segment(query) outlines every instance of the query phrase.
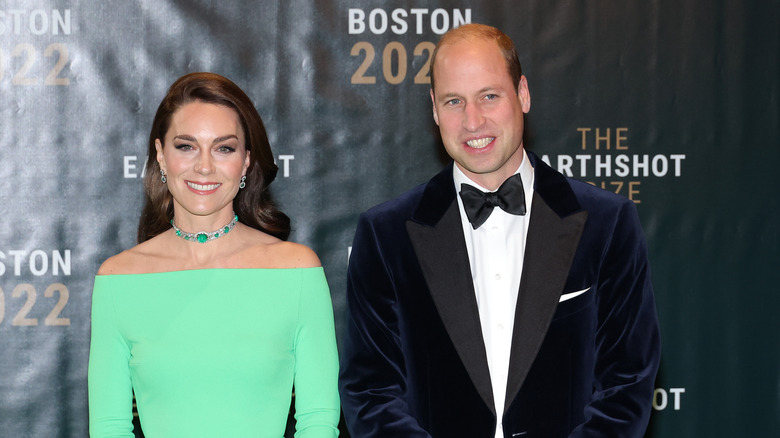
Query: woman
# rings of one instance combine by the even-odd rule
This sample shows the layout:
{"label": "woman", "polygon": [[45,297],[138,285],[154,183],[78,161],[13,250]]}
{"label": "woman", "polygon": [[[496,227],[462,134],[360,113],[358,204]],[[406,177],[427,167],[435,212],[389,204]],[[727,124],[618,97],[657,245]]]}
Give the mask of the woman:
{"label": "woman", "polygon": [[96,276],[93,298],[89,382],[90,433],[92,437],[132,437],[132,400],[134,391],[141,425],[146,437],[283,437],[294,385],[297,437],[337,437],[339,405],[337,389],[338,363],[329,290],[318,257],[306,246],[285,241],[290,231],[289,219],[272,205],[267,189],[277,172],[262,121],[247,95],[228,79],[211,73],[193,73],[176,80],[159,106],[152,127],[144,184],[147,197],[138,228],[138,245],[106,260]]}

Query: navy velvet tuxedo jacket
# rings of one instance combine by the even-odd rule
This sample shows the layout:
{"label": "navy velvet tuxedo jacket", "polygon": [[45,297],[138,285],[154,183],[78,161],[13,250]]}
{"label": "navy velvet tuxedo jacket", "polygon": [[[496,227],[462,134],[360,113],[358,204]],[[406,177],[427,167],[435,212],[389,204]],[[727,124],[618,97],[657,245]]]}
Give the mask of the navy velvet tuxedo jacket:
{"label": "navy velvet tuxedo jacket", "polygon": [[535,171],[535,183],[524,263],[515,316],[505,412],[494,413],[492,390],[474,290],[450,165],[428,182],[394,200],[370,209],[359,218],[349,264],[347,292],[347,331],[343,341],[340,386],[344,416],[353,438],[382,437],[493,438],[497,414],[502,416],[504,437],[642,437],[648,422],[660,352],[659,332],[645,243],[635,207],[631,201],[585,183],[565,177],[528,152]]}

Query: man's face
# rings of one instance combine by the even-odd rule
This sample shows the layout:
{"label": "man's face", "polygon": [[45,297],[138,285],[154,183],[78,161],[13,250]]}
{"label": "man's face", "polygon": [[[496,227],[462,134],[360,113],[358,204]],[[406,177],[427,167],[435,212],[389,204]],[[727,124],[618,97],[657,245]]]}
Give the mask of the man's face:
{"label": "man's face", "polygon": [[431,91],[434,119],[439,127],[444,147],[457,165],[469,178],[489,190],[494,190],[518,169],[522,161],[523,114],[530,110],[530,98],[526,78],[522,77],[516,93],[506,62],[496,42],[477,39],[457,41],[441,47],[437,54],[435,69],[435,90]]}

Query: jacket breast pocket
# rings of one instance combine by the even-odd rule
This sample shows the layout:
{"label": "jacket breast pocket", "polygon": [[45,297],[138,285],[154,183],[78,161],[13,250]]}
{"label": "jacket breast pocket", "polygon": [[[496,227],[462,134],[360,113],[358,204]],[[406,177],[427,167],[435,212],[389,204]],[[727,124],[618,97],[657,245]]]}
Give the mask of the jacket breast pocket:
{"label": "jacket breast pocket", "polygon": [[596,289],[595,285],[580,290],[568,291],[564,292],[559,300],[559,303],[552,320],[556,320],[570,316],[590,307],[594,305],[595,301]]}

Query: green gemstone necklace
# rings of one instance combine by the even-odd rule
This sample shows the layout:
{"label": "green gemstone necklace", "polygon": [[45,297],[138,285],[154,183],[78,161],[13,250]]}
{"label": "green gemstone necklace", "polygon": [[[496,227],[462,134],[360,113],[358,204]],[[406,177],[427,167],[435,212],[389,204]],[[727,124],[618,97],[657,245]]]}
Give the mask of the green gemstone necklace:
{"label": "green gemstone necklace", "polygon": [[207,232],[203,231],[195,233],[184,232],[176,226],[172,218],[170,222],[174,230],[176,235],[188,241],[203,243],[216,239],[226,234],[232,230],[238,221],[238,216],[234,213],[234,218],[229,224],[213,232]]}

